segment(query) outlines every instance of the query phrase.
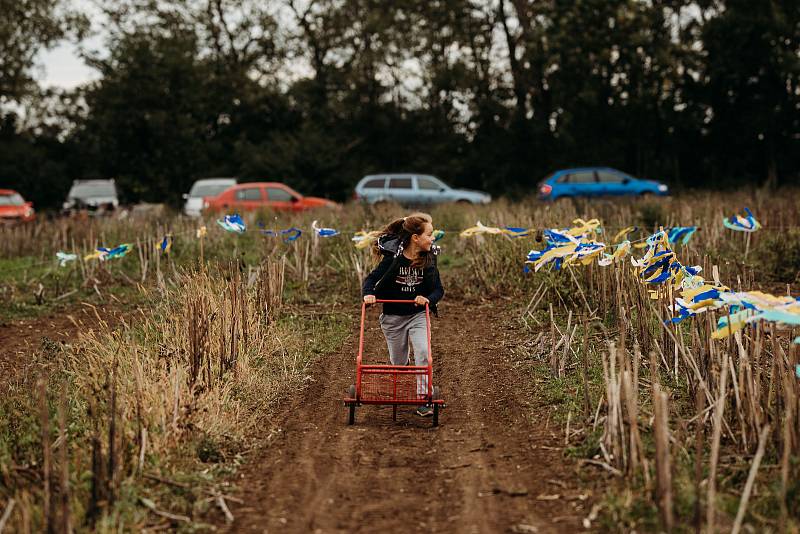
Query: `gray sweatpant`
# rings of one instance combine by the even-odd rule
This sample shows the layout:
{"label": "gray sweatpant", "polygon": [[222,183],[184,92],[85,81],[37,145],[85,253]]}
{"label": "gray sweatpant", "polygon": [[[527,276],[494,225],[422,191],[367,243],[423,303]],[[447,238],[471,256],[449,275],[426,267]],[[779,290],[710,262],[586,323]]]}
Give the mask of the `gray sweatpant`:
{"label": "gray sweatpant", "polygon": [[[409,361],[409,342],[413,349],[415,365],[420,366],[427,366],[429,354],[428,348],[426,315],[424,311],[410,315],[380,315],[380,324],[388,346],[390,358],[392,365],[407,365]],[[417,380],[417,395],[426,395],[428,386],[428,376],[420,375]]]}

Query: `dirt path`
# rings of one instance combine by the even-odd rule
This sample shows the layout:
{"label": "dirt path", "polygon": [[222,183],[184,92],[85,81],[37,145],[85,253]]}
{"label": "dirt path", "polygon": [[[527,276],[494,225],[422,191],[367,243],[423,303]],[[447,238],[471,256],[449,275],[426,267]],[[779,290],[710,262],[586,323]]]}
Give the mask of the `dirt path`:
{"label": "dirt path", "polygon": [[[278,426],[264,431],[265,447],[251,457],[239,480],[241,504],[231,506],[235,519],[230,532],[394,532],[402,530],[422,532],[575,532],[581,530],[581,519],[588,514],[589,501],[580,492],[572,463],[562,457],[556,427],[546,428],[547,413],[535,413],[530,381],[516,370],[509,346],[517,344],[515,326],[486,306],[455,306],[451,302],[433,324],[434,381],[441,386],[447,405],[438,428],[431,428],[431,419],[414,416],[409,409],[401,409],[396,423],[392,422],[391,408],[360,407],[353,427],[346,426],[346,412],[340,400],[353,380],[358,325],[340,353],[327,356],[312,368],[313,383],[286,404],[274,420]],[[371,346],[386,351],[379,330],[372,330],[368,337]],[[367,319],[376,326],[377,310]]]}

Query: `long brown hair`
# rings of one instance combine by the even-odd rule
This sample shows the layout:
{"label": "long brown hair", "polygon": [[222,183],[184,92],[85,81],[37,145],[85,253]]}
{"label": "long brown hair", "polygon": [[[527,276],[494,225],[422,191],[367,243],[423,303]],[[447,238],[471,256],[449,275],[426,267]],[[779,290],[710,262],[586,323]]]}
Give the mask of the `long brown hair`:
{"label": "long brown hair", "polygon": [[[411,241],[412,236],[424,233],[426,224],[432,224],[432,217],[425,213],[417,212],[390,222],[381,232],[380,237],[388,235],[393,235],[398,237],[404,249],[408,247]],[[420,250],[416,258],[413,259],[411,266],[418,268],[428,266],[432,260],[432,252]],[[378,260],[383,255],[377,241],[373,247],[373,252]]]}

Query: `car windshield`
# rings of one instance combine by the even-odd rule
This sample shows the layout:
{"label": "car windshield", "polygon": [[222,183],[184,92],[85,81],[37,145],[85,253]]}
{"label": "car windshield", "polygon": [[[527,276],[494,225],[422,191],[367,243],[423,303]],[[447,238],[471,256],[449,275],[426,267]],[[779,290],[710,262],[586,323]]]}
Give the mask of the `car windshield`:
{"label": "car windshield", "polygon": [[216,196],[233,185],[229,183],[228,184],[196,183],[192,188],[189,194],[190,197],[205,197]]}
{"label": "car windshield", "polygon": [[0,206],[20,206],[24,204],[24,200],[20,195],[15,193],[16,194],[5,195],[0,195]]}
{"label": "car windshield", "polygon": [[109,197],[116,197],[116,192],[115,187],[112,183],[106,182],[99,182],[97,183],[86,183],[74,185],[69,192],[69,197],[74,198],[86,198]]}

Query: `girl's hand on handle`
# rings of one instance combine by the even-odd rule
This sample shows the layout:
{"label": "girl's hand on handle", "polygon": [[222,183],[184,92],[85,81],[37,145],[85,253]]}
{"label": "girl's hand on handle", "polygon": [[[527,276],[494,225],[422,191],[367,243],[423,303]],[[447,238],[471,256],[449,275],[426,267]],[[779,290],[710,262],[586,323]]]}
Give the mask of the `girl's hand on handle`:
{"label": "girl's hand on handle", "polygon": [[364,302],[369,305],[372,304],[376,303],[376,299],[375,295],[365,295],[363,298]]}
{"label": "girl's hand on handle", "polygon": [[417,296],[415,299],[415,304],[421,306],[423,306],[429,303],[429,301],[426,297],[422,296]]}

